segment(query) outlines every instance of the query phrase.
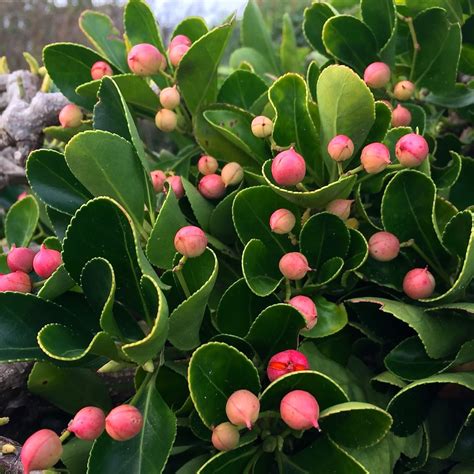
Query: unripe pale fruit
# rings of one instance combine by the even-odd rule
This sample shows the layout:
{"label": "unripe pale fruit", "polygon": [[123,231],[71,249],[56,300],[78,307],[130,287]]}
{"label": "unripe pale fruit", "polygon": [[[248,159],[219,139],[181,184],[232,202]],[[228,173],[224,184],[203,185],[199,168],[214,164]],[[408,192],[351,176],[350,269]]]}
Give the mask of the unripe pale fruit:
{"label": "unripe pale fruit", "polygon": [[105,414],[100,408],[92,406],[85,407],[78,411],[73,419],[69,424],[67,430],[74,433],[77,438],[90,441],[96,439],[101,435],[105,428]]}
{"label": "unripe pale fruit", "polygon": [[389,232],[382,231],[376,233],[371,236],[368,242],[369,253],[373,259],[380,261],[385,262],[395,259],[398,255],[400,250],[400,243],[397,237],[393,234]]}
{"label": "unripe pale fruit", "polygon": [[341,162],[346,160],[350,158],[354,151],[354,145],[351,139],[345,135],[338,135],[330,140],[327,148],[329,156],[336,162]]}
{"label": "unripe pale fruit", "polygon": [[234,186],[240,183],[243,179],[244,175],[244,171],[241,165],[235,162],[230,162],[223,167],[221,171],[221,178],[225,186]]}
{"label": "unripe pale fruit", "polygon": [[222,179],[219,175],[215,174],[210,174],[202,177],[198,184],[198,188],[201,194],[208,199],[218,199],[222,197],[225,193],[225,185]]}
{"label": "unripe pale fruit", "polygon": [[411,112],[406,108],[398,104],[396,108],[392,112],[391,123],[393,127],[397,127],[406,126],[410,125],[412,118]]}
{"label": "unripe pale fruit", "polygon": [[253,119],[251,124],[251,128],[253,135],[259,138],[265,138],[271,136],[273,129],[273,123],[268,117],[264,116],[258,116]]}
{"label": "unripe pale fruit", "polygon": [[177,36],[173,37],[169,45],[169,49],[171,49],[178,45],[183,44],[189,47],[192,43],[191,39],[184,35],[175,35]]}
{"label": "unripe pale fruit", "polygon": [[351,206],[354,201],[345,199],[337,199],[330,202],[326,207],[326,211],[337,216],[343,220],[348,219],[351,211]]}
{"label": "unripe pale fruit", "polygon": [[0,275],[0,292],[12,291],[24,293],[30,293],[32,288],[31,281],[29,275],[21,271],[16,271],[11,273],[3,275]]}
{"label": "unripe pale fruit", "polygon": [[161,90],[159,97],[160,102],[163,107],[170,110],[174,109],[178,107],[180,103],[180,95],[177,90],[176,86],[172,87],[167,87]]}
{"label": "unripe pale fruit", "polygon": [[21,450],[21,460],[23,467],[24,473],[28,474],[32,471],[37,470],[44,470],[53,467],[60,459],[62,455],[63,449],[60,439],[56,433],[48,429],[42,429],[31,435],[25,442]]}
{"label": "unripe pale fruit", "polygon": [[50,277],[62,263],[62,257],[60,252],[52,249],[48,249],[42,244],[40,250],[35,256],[33,262],[33,267],[36,274],[45,279]]}
{"label": "unripe pale fruit", "polygon": [[372,88],[381,88],[387,85],[390,80],[391,74],[390,69],[388,65],[382,62],[375,62],[366,67],[364,73],[364,80],[367,85]]}
{"label": "unripe pale fruit", "polygon": [[94,63],[91,69],[91,76],[93,80],[98,80],[104,77],[105,76],[111,76],[113,75],[113,71],[110,65],[107,63],[103,61],[96,61],[98,62]]}
{"label": "unripe pale fruit", "polygon": [[279,268],[281,273],[287,278],[291,280],[301,280],[311,269],[305,256],[299,252],[291,252],[282,256],[279,262]]}
{"label": "unripe pale fruit", "polygon": [[218,167],[218,163],[216,159],[213,157],[208,155],[204,155],[200,157],[200,158],[197,165],[198,167],[198,171],[203,175],[208,175],[213,174],[217,171]]}
{"label": "unripe pale fruit", "polygon": [[153,45],[146,43],[141,43],[132,47],[127,57],[127,62],[130,69],[134,74],[141,76],[149,76],[157,73],[166,67],[166,60],[159,50]]}
{"label": "unripe pale fruit", "polygon": [[390,158],[390,153],[388,148],[384,144],[375,142],[368,145],[363,148],[361,155],[361,163],[365,171],[370,174],[374,174],[378,173],[382,171],[391,163]]}
{"label": "unripe pale fruit", "polygon": [[34,250],[24,247],[16,247],[14,244],[7,256],[7,264],[9,268],[12,272],[19,271],[26,273],[30,273],[33,268],[33,261],[35,254]]}
{"label": "unripe pale fruit", "polygon": [[406,295],[413,299],[421,299],[430,297],[434,291],[436,283],[434,278],[427,268],[416,268],[409,271],[405,276],[403,282],[403,289]]}
{"label": "unripe pale fruit", "polygon": [[228,451],[233,449],[237,447],[239,443],[240,439],[240,435],[238,430],[235,426],[228,422],[224,422],[216,426],[213,430],[211,440],[213,445],[217,450],[222,451]]}
{"label": "unripe pale fruit", "polygon": [[280,414],[284,422],[291,428],[297,430],[305,430],[313,427],[319,429],[318,419],[319,417],[319,405],[315,397],[306,391],[300,390],[294,390],[285,395],[281,401],[280,406]]}
{"label": "unripe pale fruit", "polygon": [[260,410],[260,403],[258,398],[250,391],[243,389],[235,392],[228,398],[226,405],[226,414],[230,422],[238,426],[245,426],[250,430],[258,418]]}
{"label": "unripe pale fruit", "polygon": [[345,222],[346,227],[352,229],[358,229],[360,224],[358,219],[353,217],[348,219]]}
{"label": "unripe pale fruit", "polygon": [[415,90],[415,86],[412,82],[407,80],[404,80],[397,83],[394,88],[393,94],[396,99],[403,101],[410,99],[413,95]]}
{"label": "unripe pale fruit", "polygon": [[273,212],[270,218],[270,222],[269,224],[272,232],[279,234],[287,234],[292,231],[296,223],[296,217],[292,212],[287,209],[282,208]]}
{"label": "unripe pale fruit", "polygon": [[80,126],[83,118],[83,114],[80,108],[74,104],[68,104],[60,111],[59,116],[59,122],[63,128],[72,128]]}
{"label": "unripe pale fruit", "polygon": [[306,172],[306,164],[303,157],[294,150],[294,148],[291,148],[276,155],[272,162],[271,169],[273,178],[277,184],[284,186],[290,186],[298,184],[304,179]]}
{"label": "unripe pale fruit", "polygon": [[181,178],[182,177],[178,176],[174,175],[175,176],[170,176],[166,178],[166,183],[167,181],[175,194],[177,199],[181,199],[184,195],[185,193]]}
{"label": "unripe pale fruit", "polygon": [[309,330],[315,326],[317,322],[317,309],[315,304],[312,299],[306,296],[302,295],[298,295],[290,299],[288,303],[299,311],[303,316],[306,322],[306,329]]}
{"label": "unripe pale fruit", "polygon": [[420,165],[427,157],[429,153],[429,147],[427,141],[420,135],[414,133],[410,133],[400,138],[396,144],[395,149],[395,153],[397,158],[402,165],[406,167],[415,167]]}
{"label": "unripe pale fruit", "polygon": [[268,378],[271,382],[282,376],[296,371],[309,370],[309,362],[304,354],[296,350],[286,350],[273,355],[270,360],[267,367],[267,374]]}
{"label": "unripe pale fruit", "polygon": [[155,119],[155,123],[158,129],[166,133],[174,131],[177,125],[177,117],[176,113],[170,110],[163,108],[156,113]]}
{"label": "unripe pale fruit", "polygon": [[182,57],[186,54],[190,47],[184,44],[179,44],[177,45],[172,47],[169,51],[169,57],[171,64],[175,67],[177,67],[181,61]]}
{"label": "unripe pale fruit", "polygon": [[138,409],[131,405],[124,404],[113,409],[108,415],[105,420],[105,428],[110,437],[117,441],[126,441],[133,438],[141,431],[143,424],[143,419],[142,415]]}
{"label": "unripe pale fruit", "polygon": [[158,193],[163,191],[165,180],[166,182],[166,176],[164,172],[160,170],[155,170],[150,173],[153,186],[155,192]]}
{"label": "unripe pale fruit", "polygon": [[208,241],[206,235],[199,227],[193,226],[185,226],[178,231],[175,236],[174,243],[177,252],[187,257],[192,258],[202,255],[206,249]]}

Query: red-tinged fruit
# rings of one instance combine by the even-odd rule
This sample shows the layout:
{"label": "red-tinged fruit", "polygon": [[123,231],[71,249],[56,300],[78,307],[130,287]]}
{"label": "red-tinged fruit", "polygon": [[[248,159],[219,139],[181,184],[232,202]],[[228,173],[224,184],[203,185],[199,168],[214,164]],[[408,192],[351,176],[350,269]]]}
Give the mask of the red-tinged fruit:
{"label": "red-tinged fruit", "polygon": [[364,80],[367,85],[372,88],[380,88],[384,87],[389,83],[391,75],[390,69],[388,65],[382,62],[375,62],[366,67],[364,74]]}
{"label": "red-tinged fruit", "polygon": [[340,162],[344,161],[348,159],[353,155],[354,149],[354,145],[352,141],[348,136],[344,135],[338,135],[333,137],[329,143],[327,148],[329,156],[336,162]]}
{"label": "red-tinged fruit", "polygon": [[63,449],[60,439],[56,433],[48,429],[42,429],[31,435],[25,442],[21,450],[21,460],[23,467],[24,473],[28,474],[32,471],[39,470],[43,470],[51,468],[59,461],[62,455]]}
{"label": "red-tinged fruit", "polygon": [[179,44],[177,45],[172,47],[169,51],[169,57],[171,64],[175,67],[177,67],[181,61],[182,57],[186,54],[190,47],[185,44]]}
{"label": "red-tinged fruit", "polygon": [[380,231],[371,236],[368,242],[369,255],[377,261],[385,262],[393,260],[398,256],[400,249],[400,243],[398,238],[392,233],[384,231]]}
{"label": "red-tinged fruit", "polygon": [[0,292],[12,291],[24,293],[30,293],[32,289],[31,279],[30,279],[29,275],[21,271],[17,271],[4,275],[0,275]]}
{"label": "red-tinged fruit", "polygon": [[218,168],[218,164],[217,160],[213,157],[208,155],[204,155],[199,158],[197,166],[198,166],[198,171],[203,175],[208,175],[216,173],[216,172]]}
{"label": "red-tinged fruit", "polygon": [[403,289],[406,295],[413,299],[422,299],[430,297],[433,294],[436,284],[434,277],[428,270],[427,268],[416,268],[409,271],[405,276],[403,282]]}
{"label": "red-tinged fruit", "polygon": [[155,170],[150,173],[153,186],[155,192],[157,193],[162,192],[164,187],[164,183],[166,182],[166,176],[164,172],[160,170]]}
{"label": "red-tinged fruit", "polygon": [[391,123],[393,127],[399,127],[406,126],[410,125],[412,118],[411,112],[407,108],[402,106],[403,105],[398,104],[396,108],[392,112]]}
{"label": "red-tinged fruit", "polygon": [[297,430],[304,430],[314,428],[319,429],[318,418],[319,420],[319,405],[315,397],[306,391],[300,390],[294,390],[285,395],[281,401],[280,406],[280,415],[284,422],[291,428]]}
{"label": "red-tinged fruit", "polygon": [[239,443],[240,439],[240,435],[238,430],[235,426],[228,422],[225,422],[218,425],[213,429],[212,434],[211,440],[213,445],[217,450],[222,451],[229,451],[237,447]]}
{"label": "red-tinged fruit", "polygon": [[282,376],[297,371],[310,370],[309,362],[304,354],[296,350],[285,350],[272,356],[267,367],[267,376],[271,383],[272,382]]}
{"label": "red-tinged fruit", "polygon": [[117,441],[126,441],[136,436],[141,430],[143,426],[143,418],[141,413],[135,406],[124,404],[113,409],[108,415],[105,420],[105,429],[110,437]]}
{"label": "red-tinged fruit", "polygon": [[221,173],[221,178],[224,183],[225,187],[238,185],[243,179],[244,175],[244,171],[242,167],[239,163],[233,162],[229,162],[222,168]]}
{"label": "red-tinged fruit", "polygon": [[317,309],[315,304],[313,300],[306,296],[302,295],[298,295],[290,299],[288,303],[299,311],[303,316],[306,322],[306,329],[310,330],[316,325],[317,321]]}
{"label": "red-tinged fruit", "polygon": [[347,220],[350,215],[352,203],[354,202],[353,200],[341,199],[337,199],[330,202],[326,207],[326,211],[338,217],[343,220]]}
{"label": "red-tinged fruit", "polygon": [[26,273],[30,273],[33,268],[33,260],[35,256],[35,252],[31,249],[24,247],[16,247],[14,244],[7,256],[7,264],[9,268],[12,272],[19,271]]}
{"label": "red-tinged fruit", "polygon": [[160,102],[162,106],[166,109],[172,110],[178,107],[180,103],[180,95],[175,85],[174,87],[167,87],[161,90],[159,97]]}
{"label": "red-tinged fruit", "polygon": [[130,69],[134,74],[141,76],[149,76],[157,73],[166,67],[166,60],[159,50],[153,45],[146,43],[141,43],[132,47],[127,56],[127,62]]}
{"label": "red-tinged fruit", "polygon": [[184,35],[175,35],[177,36],[173,37],[169,45],[169,49],[171,49],[178,45],[179,45],[183,44],[187,46],[191,46],[192,42],[190,38]]}
{"label": "red-tinged fruit", "polygon": [[308,271],[312,271],[305,256],[299,252],[291,252],[282,256],[279,262],[279,268],[284,277],[291,280],[300,280],[305,277]]}
{"label": "red-tinged fruit", "polygon": [[424,137],[415,133],[410,133],[400,138],[396,144],[395,149],[395,153],[397,158],[402,165],[406,167],[415,167],[420,165],[427,157],[429,153],[429,147],[427,142]]}
{"label": "red-tinged fruit", "polygon": [[304,179],[306,172],[306,164],[303,157],[294,150],[294,148],[291,148],[276,155],[272,162],[271,169],[272,176],[276,183],[282,186],[292,186],[298,184]]}
{"label": "red-tinged fruit", "polygon": [[264,116],[257,116],[252,120],[251,127],[252,132],[255,137],[261,138],[265,138],[271,136],[273,131],[273,123],[268,117]]}
{"label": "red-tinged fruit", "polygon": [[292,212],[287,209],[282,208],[273,212],[270,218],[269,224],[272,231],[277,234],[287,234],[292,231],[296,223],[296,217]]}
{"label": "red-tinged fruit", "polygon": [[258,398],[250,391],[244,389],[234,392],[228,399],[226,405],[226,414],[230,422],[237,426],[244,426],[251,431],[253,424],[257,421],[260,410],[260,403]]}
{"label": "red-tinged fruit", "polygon": [[197,257],[203,254],[207,246],[208,242],[206,235],[199,227],[193,226],[185,226],[178,231],[175,236],[174,243],[177,252],[187,257],[192,258]]}
{"label": "red-tinged fruit", "polygon": [[69,424],[67,430],[74,433],[77,438],[84,440],[91,441],[96,439],[101,435],[105,428],[105,414],[100,408],[92,406],[85,407],[78,411],[73,419]]}
{"label": "red-tinged fruit", "polygon": [[45,279],[50,277],[62,263],[62,257],[60,252],[55,250],[46,248],[44,244],[42,244],[40,250],[35,256],[33,262],[33,268],[36,274]]}
{"label": "red-tinged fruit", "polygon": [[176,129],[177,123],[177,117],[176,113],[170,110],[163,108],[156,113],[155,119],[155,123],[158,129],[166,133],[172,132]]}
{"label": "red-tinged fruit", "polygon": [[397,83],[394,87],[393,95],[397,99],[402,101],[409,100],[413,95],[415,90],[415,86],[413,82],[406,80],[404,80]]}
{"label": "red-tinged fruit", "polygon": [[78,127],[82,124],[83,115],[82,111],[79,107],[74,104],[68,104],[60,111],[59,116],[59,122],[63,128],[73,128]]}
{"label": "red-tinged fruit", "polygon": [[374,174],[378,173],[382,171],[391,163],[390,158],[390,154],[389,150],[385,145],[381,143],[376,142],[368,145],[363,148],[361,155],[361,163],[365,171],[370,174]]}
{"label": "red-tinged fruit", "polygon": [[17,196],[17,201],[19,201],[27,197],[28,195],[27,191],[24,191]]}
{"label": "red-tinged fruit", "polygon": [[105,76],[111,76],[113,75],[113,71],[110,65],[107,63],[103,61],[96,61],[98,62],[94,63],[91,69],[91,76],[93,80],[97,80],[101,79]]}
{"label": "red-tinged fruit", "polygon": [[184,196],[185,192],[182,182],[181,177],[179,176],[173,175],[175,176],[170,176],[166,178],[166,182],[168,182],[171,188],[175,194],[177,199],[181,199]]}
{"label": "red-tinged fruit", "polygon": [[226,187],[220,175],[214,174],[210,174],[202,177],[198,184],[198,188],[201,195],[208,199],[218,199],[222,197],[225,193]]}

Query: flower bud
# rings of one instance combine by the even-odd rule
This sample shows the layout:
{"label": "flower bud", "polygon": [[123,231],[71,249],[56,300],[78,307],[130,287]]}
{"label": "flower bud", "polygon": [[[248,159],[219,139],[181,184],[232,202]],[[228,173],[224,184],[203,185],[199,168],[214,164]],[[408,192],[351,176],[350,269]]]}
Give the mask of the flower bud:
{"label": "flower bud", "polygon": [[399,127],[406,126],[410,125],[412,118],[411,112],[406,108],[398,104],[396,108],[392,112],[391,123],[393,127]]}
{"label": "flower bud", "polygon": [[296,371],[309,370],[309,362],[304,354],[296,350],[285,350],[272,356],[267,367],[267,373],[268,379],[272,382],[282,376]]}
{"label": "flower bud", "polygon": [[265,138],[271,136],[273,131],[273,123],[268,117],[264,116],[258,116],[253,119],[251,124],[251,128],[253,135],[259,138]]}
{"label": "flower bud", "polygon": [[222,168],[221,173],[221,178],[225,186],[234,186],[240,183],[243,179],[244,175],[244,171],[241,165],[235,162],[229,162]]}
{"label": "flower bud", "polygon": [[7,256],[7,264],[9,268],[12,272],[19,271],[26,273],[30,273],[33,268],[33,261],[35,254],[34,250],[24,247],[16,247],[14,244]]}
{"label": "flower bud", "polygon": [[405,80],[397,83],[394,88],[393,94],[396,99],[403,101],[410,99],[413,95],[415,90],[415,86],[411,81]]}
{"label": "flower bud", "polygon": [[405,276],[403,282],[403,289],[406,295],[413,299],[421,299],[430,297],[434,291],[436,283],[434,278],[427,268],[416,268],[409,271]]}
{"label": "flower bud", "polygon": [[219,175],[215,174],[210,174],[202,177],[198,185],[199,192],[207,199],[218,199],[222,197],[225,193],[225,185],[222,179]]}
{"label": "flower bud", "polygon": [[351,139],[345,135],[338,135],[330,140],[327,148],[329,156],[336,162],[340,162],[344,161],[348,159],[353,155],[354,149],[354,145]]}
{"label": "flower bud", "polygon": [[141,431],[143,424],[143,419],[142,415],[138,409],[131,405],[124,404],[113,409],[108,415],[105,420],[105,428],[110,437],[117,441],[126,441],[133,438]]}
{"label": "flower bud", "polygon": [[[185,193],[181,178],[182,177],[178,176],[174,175],[175,176],[170,176],[166,178],[166,183],[167,181],[175,194],[177,199],[181,199],[184,195]],[[164,192],[166,191],[164,187]]]}
{"label": "flower bud", "polygon": [[177,36],[173,37],[169,45],[169,50],[170,50],[176,46],[179,45],[183,44],[189,47],[191,46],[192,42],[187,36],[183,35],[175,35]]}
{"label": "flower bud", "polygon": [[201,156],[198,162],[198,171],[203,175],[208,175],[213,174],[217,171],[218,167],[218,163],[216,159],[213,157],[208,155],[204,155],[202,156]]}
{"label": "flower bud", "polygon": [[177,67],[181,61],[182,57],[186,54],[190,47],[184,44],[179,44],[177,45],[172,47],[169,51],[169,57],[171,64],[175,67]]}
{"label": "flower bud", "polygon": [[176,234],[174,240],[174,245],[178,253],[190,258],[198,257],[203,254],[206,249],[208,242],[206,235],[199,227],[193,226],[184,226]]}
{"label": "flower bud", "polygon": [[83,118],[83,114],[80,108],[74,104],[68,104],[60,111],[59,116],[59,122],[63,128],[74,128],[80,126]]}
{"label": "flower bud", "polygon": [[176,113],[170,110],[166,109],[162,109],[157,112],[155,119],[155,123],[158,129],[166,133],[171,132],[175,130],[177,126],[177,117]]}
{"label": "flower bud", "polygon": [[387,85],[390,80],[391,74],[390,69],[388,65],[382,62],[375,62],[366,67],[364,73],[364,80],[367,85],[372,88],[381,88]]}
{"label": "flower bud", "polygon": [[423,136],[414,133],[410,133],[400,138],[396,144],[395,149],[395,153],[397,158],[402,165],[406,167],[415,167],[420,165],[427,157],[429,153],[429,147],[427,142]]}
{"label": "flower bud", "polygon": [[33,267],[36,274],[45,279],[50,277],[62,263],[62,257],[60,252],[52,249],[47,249],[44,244],[40,246],[40,250],[35,256],[33,262]]}
{"label": "flower bud", "polygon": [[77,438],[89,441],[97,439],[101,435],[105,428],[105,414],[100,408],[91,406],[80,409],[76,414],[73,420],[69,424],[67,430],[74,433]]}
{"label": "flower bud", "polygon": [[134,74],[141,76],[149,76],[157,73],[166,67],[166,60],[159,50],[153,45],[146,43],[141,43],[132,47],[127,56],[127,62],[130,69]]}
{"label": "flower bud", "polygon": [[306,329],[309,330],[313,328],[317,322],[317,309],[315,304],[311,298],[302,295],[298,295],[290,299],[288,303],[299,311],[303,316],[306,322]]}
{"label": "flower bud", "polygon": [[272,162],[271,169],[273,178],[277,184],[284,186],[290,186],[298,184],[304,179],[306,172],[306,164],[303,157],[294,150],[294,148],[291,148],[276,155]]}
{"label": "flower bud", "polygon": [[161,90],[159,97],[160,102],[162,106],[166,109],[172,110],[178,107],[180,103],[180,95],[175,85],[174,87],[167,87]]}
{"label": "flower bud", "polygon": [[398,256],[400,249],[400,243],[397,237],[393,234],[389,232],[382,231],[374,234],[369,238],[368,245],[369,253],[371,257],[378,261],[386,262],[394,259]]}
{"label": "flower bud", "polygon": [[155,192],[158,193],[162,192],[164,187],[164,184],[166,180],[166,176],[164,172],[160,170],[155,170],[150,173],[153,186]]}
{"label": "flower bud", "polygon": [[390,158],[390,153],[388,148],[384,144],[375,142],[368,145],[362,150],[361,157],[361,163],[365,171],[370,174],[374,174],[378,173],[382,171],[391,163]]}
{"label": "flower bud", "polygon": [[287,234],[292,231],[296,223],[296,217],[292,212],[287,209],[282,208],[273,212],[270,218],[270,227],[272,231],[277,234]]}
{"label": "flower bud", "polygon": [[226,405],[226,414],[230,422],[238,426],[245,426],[251,431],[253,424],[257,421],[260,410],[260,403],[258,398],[250,391],[243,389],[235,392],[228,398]]}
{"label": "flower bud", "polygon": [[233,449],[237,447],[239,443],[240,439],[240,435],[238,430],[235,426],[228,422],[224,422],[216,426],[213,430],[211,440],[213,445],[217,450],[222,451],[228,451]]}
{"label": "flower bud", "polygon": [[330,202],[326,207],[326,211],[337,216],[343,220],[348,219],[351,211],[351,207],[354,200],[341,199],[337,199]]}
{"label": "flower bud", "polygon": [[319,429],[318,419],[319,417],[319,404],[313,395],[306,391],[300,390],[293,390],[283,397],[280,404],[280,414],[284,422],[291,428],[297,430],[305,430],[313,427]]}
{"label": "flower bud", "polygon": [[31,281],[29,275],[21,271],[16,271],[11,273],[3,275],[0,275],[0,292],[12,291],[24,293],[30,293],[32,288]]}
{"label": "flower bud", "polygon": [[54,466],[60,459],[62,455],[63,449],[60,439],[56,433],[48,429],[41,429],[30,436],[25,442],[21,450],[21,460],[25,474],[29,474],[31,471],[48,469]]}
{"label": "flower bud", "polygon": [[113,75],[113,71],[110,65],[107,63],[103,61],[98,61],[93,64],[93,65],[91,69],[91,76],[93,80],[97,80],[101,79],[105,76],[111,76]]}
{"label": "flower bud", "polygon": [[284,277],[291,280],[300,280],[305,277],[308,271],[312,271],[305,256],[299,252],[291,252],[282,256],[279,262],[279,268]]}

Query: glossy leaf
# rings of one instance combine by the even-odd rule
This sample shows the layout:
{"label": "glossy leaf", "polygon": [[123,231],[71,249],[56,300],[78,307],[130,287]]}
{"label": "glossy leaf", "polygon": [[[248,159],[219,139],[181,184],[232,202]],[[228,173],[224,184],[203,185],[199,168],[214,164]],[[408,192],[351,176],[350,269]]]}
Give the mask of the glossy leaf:
{"label": "glossy leaf", "polygon": [[319,338],[326,337],[339,331],[348,323],[348,316],[346,311],[344,305],[334,303],[321,296],[317,296],[314,300],[317,310],[318,317],[316,325],[310,330],[306,330],[301,333],[308,338]]}
{"label": "glossy leaf", "polygon": [[39,208],[36,200],[33,196],[29,195],[11,206],[5,218],[5,234],[7,241],[10,246],[15,245],[18,247],[25,247],[29,245],[37,226],[39,218]]}
{"label": "glossy leaf", "polygon": [[306,38],[312,47],[322,54],[326,54],[326,49],[322,38],[324,23],[330,18],[336,15],[336,12],[332,6],[327,2],[317,3],[315,2],[309,7],[305,9],[304,14],[303,30]]}
{"label": "glossy leaf", "polygon": [[385,46],[390,39],[397,22],[395,5],[393,0],[361,0],[361,10],[363,21],[371,30],[373,32],[376,39],[378,48],[381,49]]}
{"label": "glossy leaf", "polygon": [[267,89],[267,88],[263,80],[257,75],[249,71],[240,69],[235,71],[226,78],[219,91],[217,101],[221,103],[226,103],[234,105],[247,111],[254,103]]}

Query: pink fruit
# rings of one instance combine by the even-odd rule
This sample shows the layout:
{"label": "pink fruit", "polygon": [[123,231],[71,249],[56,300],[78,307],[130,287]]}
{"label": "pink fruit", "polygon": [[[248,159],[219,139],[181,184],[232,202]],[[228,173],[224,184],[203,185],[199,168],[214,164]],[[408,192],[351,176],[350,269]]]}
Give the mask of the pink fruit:
{"label": "pink fruit", "polygon": [[265,138],[271,136],[273,129],[273,123],[268,117],[264,116],[258,116],[253,119],[251,124],[251,128],[253,135],[259,138]]}
{"label": "pink fruit", "polygon": [[411,123],[412,117],[411,112],[406,108],[398,104],[396,108],[392,112],[392,116],[391,123],[393,127],[407,126]]}
{"label": "pink fruit", "polygon": [[182,58],[190,48],[185,44],[179,44],[177,45],[172,47],[169,51],[169,57],[171,64],[175,67],[177,67],[181,61]]}
{"label": "pink fruit", "polygon": [[243,389],[234,392],[228,399],[226,405],[226,414],[230,422],[238,426],[245,426],[250,430],[258,418],[260,410],[260,403],[258,398],[250,391]]}
{"label": "pink fruit", "polygon": [[382,62],[375,62],[366,67],[364,74],[364,80],[367,85],[372,88],[381,88],[387,85],[390,80],[391,74],[390,69],[388,65]]}
{"label": "pink fruit", "polygon": [[41,429],[30,436],[25,442],[21,450],[21,460],[25,474],[29,474],[31,471],[48,469],[54,466],[61,458],[63,450],[61,442],[57,434],[49,429]]}
{"label": "pink fruit", "polygon": [[33,262],[33,267],[36,274],[45,279],[50,277],[62,263],[62,257],[60,252],[52,249],[47,249],[44,244],[40,246],[40,250],[35,256]]}
{"label": "pink fruit", "polygon": [[222,197],[225,193],[225,185],[222,179],[219,175],[215,174],[210,174],[202,177],[198,184],[198,188],[201,194],[208,199],[218,199]]}
{"label": "pink fruit", "polygon": [[142,415],[138,409],[131,405],[123,404],[113,409],[108,415],[105,420],[105,428],[110,437],[117,441],[126,441],[133,438],[141,431],[143,424],[143,419]]}
{"label": "pink fruit", "polygon": [[12,272],[19,271],[26,273],[30,273],[33,268],[33,261],[35,254],[34,250],[24,247],[17,247],[13,245],[7,257],[7,264],[9,268]]}
{"label": "pink fruit", "polygon": [[341,162],[346,160],[350,158],[354,151],[354,145],[351,139],[345,135],[338,135],[330,140],[327,148],[329,156],[336,162]]}
{"label": "pink fruit", "polygon": [[169,49],[171,49],[178,45],[183,44],[187,46],[191,46],[192,42],[187,36],[183,35],[175,35],[177,36],[173,37],[169,45]]}
{"label": "pink fruit", "polygon": [[164,187],[164,184],[166,180],[166,176],[164,172],[160,170],[155,170],[150,173],[153,186],[154,189],[156,193],[162,192]]}
{"label": "pink fruit", "polygon": [[218,163],[216,159],[213,157],[208,155],[204,155],[200,157],[200,158],[197,165],[198,167],[198,171],[203,175],[208,175],[213,174],[217,171],[218,167]]}
{"label": "pink fruit", "polygon": [[364,169],[367,173],[372,174],[378,173],[382,171],[391,163],[390,158],[390,153],[388,148],[384,144],[375,142],[368,145],[363,148],[361,155],[361,163]]}
{"label": "pink fruit", "polygon": [[176,233],[174,240],[174,244],[177,252],[187,257],[192,258],[197,257],[204,253],[208,243],[206,235],[199,227],[193,226],[185,226]]}
{"label": "pink fruit", "polygon": [[234,186],[240,183],[243,179],[244,175],[244,171],[241,165],[235,162],[229,162],[222,168],[221,173],[221,178],[225,186]]}
{"label": "pink fruit", "polygon": [[282,208],[273,212],[270,218],[270,227],[273,232],[279,234],[286,234],[292,231],[296,223],[296,217],[292,212],[287,209]]}
{"label": "pink fruit", "polygon": [[107,63],[103,61],[98,61],[93,64],[93,65],[91,69],[91,76],[93,80],[97,80],[101,79],[105,76],[111,76],[113,75],[113,71],[110,65]]}
{"label": "pink fruit", "polygon": [[237,447],[239,443],[240,437],[239,431],[235,426],[228,422],[224,422],[216,426],[213,430],[211,440],[213,445],[217,450],[222,451],[228,451],[233,449]]}
{"label": "pink fruit", "polygon": [[400,249],[400,243],[397,237],[393,234],[389,232],[382,231],[376,233],[371,236],[368,242],[369,253],[373,259],[380,261],[385,262],[392,260],[398,256]]}
{"label": "pink fruit", "polygon": [[434,278],[427,268],[416,268],[409,271],[405,276],[403,282],[403,289],[407,296],[413,299],[421,299],[430,297],[434,291],[436,283]]}
{"label": "pink fruit", "polygon": [[318,419],[319,417],[319,406],[317,401],[313,395],[306,391],[300,390],[293,390],[284,396],[280,404],[280,414],[284,422],[291,428],[297,430],[305,430],[313,427],[319,429]]}
{"label": "pink fruit", "polygon": [[157,73],[166,67],[166,60],[159,50],[153,45],[146,43],[141,43],[132,47],[127,56],[127,62],[130,69],[134,74],[141,76],[149,76]]}
{"label": "pink fruit", "polygon": [[175,85],[174,87],[167,87],[161,90],[159,97],[160,102],[162,106],[166,109],[172,110],[178,107],[180,103],[180,95]]}
{"label": "pink fruit", "polygon": [[184,195],[185,193],[181,178],[182,177],[178,176],[174,175],[175,176],[170,176],[166,178],[166,183],[167,181],[175,194],[177,199],[181,199]]}
{"label": "pink fruit", "polygon": [[83,114],[80,108],[74,104],[68,104],[60,111],[59,116],[59,122],[63,128],[72,128],[80,126],[83,118]]}
{"label": "pink fruit", "polygon": [[177,117],[176,113],[170,110],[163,108],[156,113],[155,119],[155,123],[158,129],[166,133],[174,131],[177,125]]}
{"label": "pink fruit", "polygon": [[394,88],[393,94],[395,98],[402,101],[410,99],[412,97],[415,90],[415,86],[412,82],[407,80],[404,80],[397,83]]}
{"label": "pink fruit", "polygon": [[286,350],[273,355],[270,360],[267,367],[267,373],[268,379],[272,382],[282,376],[296,371],[309,370],[309,362],[304,354],[296,350]]}
{"label": "pink fruit", "polygon": [[305,276],[311,269],[308,264],[306,257],[302,254],[298,252],[291,252],[282,256],[279,262],[279,268],[284,277],[291,280],[299,280],[305,277]]}
{"label": "pink fruit", "polygon": [[19,201],[23,199],[28,196],[28,195],[27,191],[24,191],[17,196],[17,201]]}
{"label": "pink fruit", "polygon": [[290,186],[298,184],[304,179],[306,172],[306,164],[303,157],[294,150],[294,148],[291,148],[276,155],[272,162],[271,169],[273,178],[277,184],[284,186]]}
{"label": "pink fruit", "polygon": [[313,300],[305,295],[299,295],[294,297],[289,300],[289,304],[298,310],[303,316],[306,321],[306,329],[309,330],[315,326],[317,322],[317,309],[315,304]]}
{"label": "pink fruit", "polygon": [[32,288],[31,281],[29,275],[21,271],[16,271],[11,273],[3,275],[0,275],[0,292],[12,291],[24,293],[30,293]]}
{"label": "pink fruit", "polygon": [[410,133],[400,138],[396,144],[395,149],[395,153],[397,158],[402,165],[408,167],[415,167],[420,165],[427,157],[429,153],[429,147],[427,141],[420,135],[414,133]]}
{"label": "pink fruit", "polygon": [[102,409],[92,406],[91,406],[80,409],[76,414],[73,420],[69,424],[67,430],[74,433],[77,438],[84,440],[95,440],[101,435],[105,428],[105,415]]}
{"label": "pink fruit", "polygon": [[337,199],[330,202],[326,207],[326,211],[339,217],[343,220],[347,220],[349,217],[351,211],[351,207],[354,200],[341,199]]}

